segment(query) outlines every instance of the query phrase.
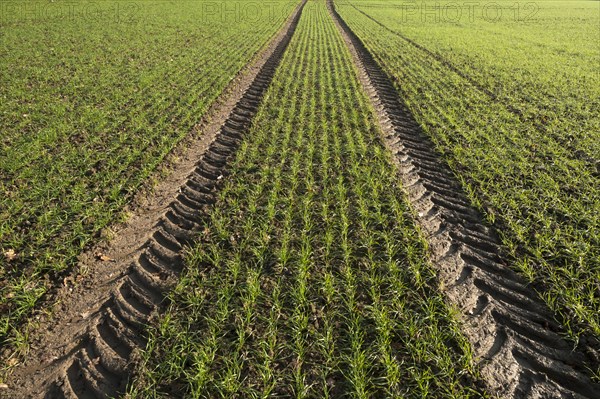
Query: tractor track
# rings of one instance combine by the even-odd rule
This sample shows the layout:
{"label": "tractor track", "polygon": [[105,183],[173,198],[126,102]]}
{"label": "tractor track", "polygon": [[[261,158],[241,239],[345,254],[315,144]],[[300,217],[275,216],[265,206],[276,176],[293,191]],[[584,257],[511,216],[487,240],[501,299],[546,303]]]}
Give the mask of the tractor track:
{"label": "tractor track", "polygon": [[[176,198],[156,212],[154,217],[137,226],[143,232],[137,231],[135,225],[130,228],[130,233],[138,235],[136,249],[127,248],[128,253],[111,274],[102,273],[86,284],[87,288],[102,291],[91,295],[71,295],[63,306],[71,315],[57,318],[53,326],[51,322],[36,345],[37,349],[28,356],[29,360],[11,376],[7,398],[104,398],[124,395],[140,350],[146,346],[146,327],[166,305],[166,295],[173,286],[184,267],[183,255],[186,246],[194,241],[207,210],[215,201],[216,190],[226,170],[228,160],[233,156],[249,128],[296,28],[306,1],[304,0],[296,9],[264,53],[249,70],[237,93],[232,93],[231,105],[223,104],[228,113],[210,123],[206,129],[210,131],[213,125],[214,137],[202,152],[191,173],[177,191]],[[44,338],[46,332],[50,338]]]}
{"label": "tractor track", "polygon": [[470,342],[482,377],[490,393],[502,398],[600,398],[600,385],[591,380],[587,367],[597,368],[600,363],[597,341],[592,337],[582,338],[576,348],[564,339],[564,330],[554,319],[554,315],[525,281],[508,267],[500,240],[491,228],[485,224],[483,216],[473,208],[458,182],[403,103],[392,82],[360,40],[337,12],[333,0],[328,0],[329,10],[345,40],[357,67],[361,83],[371,99],[377,114],[386,145],[392,152],[409,200],[429,244],[431,260],[437,271],[440,284],[448,298],[460,310],[464,333]]}

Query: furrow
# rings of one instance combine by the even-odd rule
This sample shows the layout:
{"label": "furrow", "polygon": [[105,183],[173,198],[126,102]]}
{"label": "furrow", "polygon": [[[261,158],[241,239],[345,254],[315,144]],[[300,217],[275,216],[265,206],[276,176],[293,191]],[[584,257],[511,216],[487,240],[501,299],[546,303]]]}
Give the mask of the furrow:
{"label": "furrow", "polygon": [[229,116],[175,198],[156,223],[144,246],[131,261],[126,273],[114,283],[115,288],[90,321],[79,339],[81,343],[71,354],[60,360],[62,365],[54,376],[42,378],[37,392],[30,393],[29,397],[103,398],[116,397],[124,394],[131,374],[137,351],[145,347],[145,327],[165,305],[165,294],[183,269],[183,251],[187,242],[192,242],[202,220],[206,208],[215,202],[215,188],[226,172],[228,158],[234,154],[250,126],[265,93],[271,82],[282,57],[294,33],[306,1],[303,1],[296,9],[286,26],[270,49],[270,54]]}
{"label": "furrow", "polygon": [[447,166],[435,151],[433,143],[427,138],[403,103],[392,82],[367,49],[337,12],[333,0],[328,0],[329,9],[345,39],[356,63],[360,79],[377,112],[385,143],[395,157],[407,195],[417,213],[416,218],[429,240],[431,259],[438,272],[440,282],[448,298],[457,304],[462,313],[464,331],[471,343],[483,377],[490,391],[503,398],[600,398],[600,385],[593,382],[587,373],[586,366],[595,365],[594,350],[582,344],[575,348],[563,339],[564,331],[554,320],[552,313],[522,278],[508,268],[503,260],[505,256],[500,241],[490,228],[486,226],[482,215],[471,206],[457,179],[450,174]]}

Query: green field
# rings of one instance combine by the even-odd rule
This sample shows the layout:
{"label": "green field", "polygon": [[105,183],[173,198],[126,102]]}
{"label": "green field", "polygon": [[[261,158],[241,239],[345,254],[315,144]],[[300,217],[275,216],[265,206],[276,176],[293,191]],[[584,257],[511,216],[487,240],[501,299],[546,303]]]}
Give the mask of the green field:
{"label": "green field", "polygon": [[176,6],[166,2],[127,3],[110,1],[100,2],[86,14],[88,1],[71,2],[66,15],[43,12],[44,2],[1,2],[0,40],[0,236],[0,343],[8,337],[22,341],[22,330],[13,331],[55,281],[58,273],[74,265],[77,256],[99,231],[122,216],[120,212],[136,190],[182,138],[186,137],[225,87],[282,25],[294,5],[283,1],[271,2],[260,11],[239,9],[239,15],[208,7],[212,2],[183,1]]}
{"label": "green field", "polygon": [[[44,393],[45,397],[218,398],[294,397],[299,398],[461,398],[474,397],[544,397],[554,392],[595,399],[600,393],[600,1],[468,2],[381,0],[280,0],[261,2],[232,0],[132,1],[0,0],[0,371],[0,398]],[[211,111],[224,119],[214,140],[198,158],[193,172],[175,162],[190,139],[210,141],[206,128]],[[154,198],[153,187],[167,181],[169,167],[189,177],[172,198],[160,198],[159,209],[138,209],[135,196]],[[132,242],[119,262],[107,258],[81,268],[77,260],[97,243]],[[131,225],[131,240],[119,236],[119,224],[146,212],[147,220]],[[233,109],[221,107],[233,92],[240,100]],[[71,280],[77,289],[53,296]],[[108,278],[96,269],[115,267]]]}
{"label": "green field", "polygon": [[348,51],[323,2],[311,2],[305,9],[299,26],[252,128],[232,166],[232,170],[208,219],[201,244],[189,250],[187,272],[170,297],[174,305],[162,319],[149,344],[148,371],[136,397],[145,398],[160,396],[161,389],[182,385],[182,392],[173,392],[174,396],[205,397],[360,397],[468,397],[473,393],[468,347],[441,296],[435,292],[435,274],[426,261],[425,246],[414,226],[388,154],[378,142],[378,132],[366,99],[360,90]]}
{"label": "green field", "polygon": [[[522,2],[519,17],[512,2],[498,2],[504,8],[498,21],[490,8],[485,15],[483,6],[473,8],[473,19],[465,8],[461,18],[456,11],[403,8],[393,1],[350,0],[337,2],[339,12],[396,82],[396,86],[420,124],[461,180],[473,203],[484,211],[489,221],[498,228],[503,242],[511,252],[514,266],[539,287],[542,296],[576,335],[588,329],[600,335],[600,111],[600,46],[599,42],[600,4],[592,1],[539,1],[535,13]],[[424,2],[424,7],[434,7],[432,2]]]}

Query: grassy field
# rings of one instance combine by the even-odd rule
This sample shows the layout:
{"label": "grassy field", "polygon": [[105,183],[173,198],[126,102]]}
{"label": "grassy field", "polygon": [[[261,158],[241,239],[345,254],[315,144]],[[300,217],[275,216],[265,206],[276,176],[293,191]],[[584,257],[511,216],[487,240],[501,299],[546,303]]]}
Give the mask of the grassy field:
{"label": "grassy field", "polygon": [[[302,0],[244,1],[0,0],[0,396],[71,395],[81,397],[113,397],[129,387],[129,398],[190,397],[456,398],[547,394],[559,389],[592,398],[600,393],[598,353],[600,327],[600,1],[464,2],[381,0],[337,0],[331,16],[324,0],[308,0],[300,19],[285,23]],[[148,196],[185,143],[203,135],[199,125],[246,65],[251,72],[233,90],[243,98],[234,109],[223,107],[211,128],[229,117],[185,184],[169,179],[174,195],[160,195],[161,205],[117,238],[111,227],[124,220],[135,195]],[[126,246],[119,261],[77,268],[77,258],[94,244],[112,238]],[[66,276],[81,283],[80,289],[62,294],[60,313],[37,319],[54,290],[68,286]],[[272,52],[264,66],[249,64],[264,48]],[[431,140],[423,140],[412,116]],[[189,167],[178,167],[177,176],[185,176]]]}
{"label": "grassy field", "polygon": [[206,397],[480,397],[475,388],[469,346],[461,335],[457,324],[436,288],[435,275],[425,256],[426,246],[414,224],[387,151],[382,146],[366,96],[362,92],[348,51],[322,1],[309,1],[296,32],[255,121],[219,191],[219,199],[209,213],[199,244],[188,251],[186,272],[170,297],[172,305],[153,331],[145,358],[145,369],[132,390],[132,397],[149,398],[173,395],[193,398]]}
{"label": "grassy field", "polygon": [[532,3],[495,2],[496,6],[480,4],[471,9],[463,7],[461,11],[426,1],[410,7],[400,1],[342,0],[336,2],[339,12],[395,81],[397,88],[413,113],[461,181],[471,200],[497,228],[513,257],[513,266],[539,287],[541,296],[555,310],[574,337],[587,330],[600,335],[600,64],[600,3],[592,1],[540,1]]}
{"label": "grassy field", "polygon": [[51,4],[45,2],[0,2],[0,214],[0,343],[8,337],[17,344],[27,339],[17,327],[38,301],[58,273],[72,266],[78,254],[101,229],[120,217],[120,211],[135,191],[174,146],[193,129],[212,103],[239,71],[282,25],[294,6],[292,2],[276,1],[257,8],[242,8],[238,2],[183,1],[176,5],[166,2],[98,2],[92,7],[85,1]]}

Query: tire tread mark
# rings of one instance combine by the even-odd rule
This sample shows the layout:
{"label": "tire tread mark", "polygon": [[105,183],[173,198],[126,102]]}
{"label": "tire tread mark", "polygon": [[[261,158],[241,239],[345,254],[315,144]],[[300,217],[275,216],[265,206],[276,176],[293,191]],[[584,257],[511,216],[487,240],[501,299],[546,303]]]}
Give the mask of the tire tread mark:
{"label": "tire tread mark", "polygon": [[150,237],[108,299],[101,307],[99,314],[91,321],[78,349],[63,361],[70,366],[46,388],[46,397],[86,398],[103,398],[123,395],[130,377],[132,360],[137,350],[143,349],[146,341],[144,333],[145,327],[159,310],[165,306],[165,294],[183,269],[183,250],[186,244],[192,241],[203,221],[206,207],[215,203],[214,191],[222,177],[226,175],[227,161],[237,150],[259,108],[263,97],[272,80],[282,57],[294,33],[306,2],[304,0],[295,10],[278,42],[252,82],[221,127],[217,135],[155,227]]}
{"label": "tire tread mark", "polygon": [[448,297],[459,305],[463,316],[463,329],[473,348],[475,359],[481,359],[479,366],[487,389],[500,397],[515,398],[573,397],[600,398],[600,386],[590,379],[586,366],[598,366],[593,354],[595,350],[582,344],[574,350],[563,338],[565,332],[554,320],[552,313],[523,279],[505,265],[505,251],[493,229],[485,225],[483,215],[470,205],[468,198],[429,138],[425,135],[401,99],[390,78],[362,42],[337,12],[333,0],[327,0],[329,10],[348,46],[356,65],[359,78],[377,113],[384,143],[390,150],[398,167],[400,178],[416,213],[415,217],[430,243],[430,257]]}

